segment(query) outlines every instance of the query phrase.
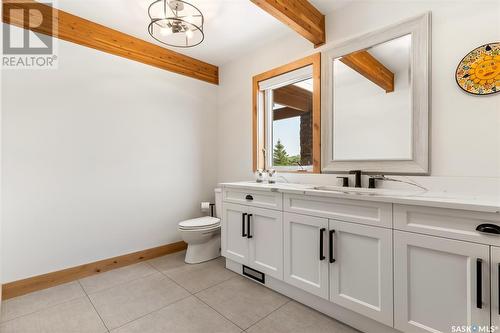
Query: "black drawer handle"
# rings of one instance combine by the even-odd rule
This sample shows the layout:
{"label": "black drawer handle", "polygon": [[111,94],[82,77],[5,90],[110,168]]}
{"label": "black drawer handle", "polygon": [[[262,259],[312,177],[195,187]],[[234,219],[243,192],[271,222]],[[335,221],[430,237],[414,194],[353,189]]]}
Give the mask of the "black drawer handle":
{"label": "black drawer handle", "polygon": [[492,234],[500,234],[500,226],[494,224],[490,224],[486,223],[487,224],[481,224],[477,226],[476,230],[480,232]]}
{"label": "black drawer handle", "polygon": [[248,232],[247,238],[253,238],[253,235],[251,235],[251,219],[253,215],[252,214],[248,214],[247,217],[247,229],[248,227],[247,234]]}
{"label": "black drawer handle", "polygon": [[476,303],[477,308],[481,309],[482,307],[482,259],[478,258],[476,262],[476,297],[477,305]]}
{"label": "black drawer handle", "polygon": [[246,195],[245,199],[247,200],[251,200],[249,201],[253,200],[253,196],[251,195]]}
{"label": "black drawer handle", "polygon": [[321,228],[320,231],[319,251],[319,260],[321,261],[325,259],[325,257],[323,251],[324,244],[323,240],[324,236],[325,228]]}
{"label": "black drawer handle", "polygon": [[334,249],[334,241],[333,236],[334,238],[335,230],[333,229],[329,231],[329,258],[330,256],[329,262],[331,263],[333,263],[337,260],[335,260],[333,251]]}
{"label": "black drawer handle", "polygon": [[242,228],[241,226],[242,233],[242,237],[247,237],[247,234],[245,232],[245,218],[247,215],[247,213],[242,213]]}

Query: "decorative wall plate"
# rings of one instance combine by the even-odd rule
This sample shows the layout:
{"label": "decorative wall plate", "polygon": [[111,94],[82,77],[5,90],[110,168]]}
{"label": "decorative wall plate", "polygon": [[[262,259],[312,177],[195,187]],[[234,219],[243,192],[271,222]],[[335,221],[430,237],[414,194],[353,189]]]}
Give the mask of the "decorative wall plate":
{"label": "decorative wall plate", "polygon": [[500,92],[500,42],[493,42],[476,48],[470,52],[462,59],[457,68],[456,73],[456,81],[460,88],[468,93],[476,95],[487,95]]}

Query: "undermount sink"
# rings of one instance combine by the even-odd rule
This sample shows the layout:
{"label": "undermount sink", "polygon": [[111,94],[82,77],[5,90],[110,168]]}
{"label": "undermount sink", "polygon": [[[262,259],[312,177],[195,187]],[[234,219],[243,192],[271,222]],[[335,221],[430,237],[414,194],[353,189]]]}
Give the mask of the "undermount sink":
{"label": "undermount sink", "polygon": [[313,189],[314,187],[315,186],[306,184],[290,183],[278,183],[276,184],[269,184],[282,188],[288,188],[301,190],[306,189]]}
{"label": "undermount sink", "polygon": [[346,194],[366,195],[375,196],[411,196],[416,195],[420,193],[419,191],[405,191],[389,189],[383,189],[361,188],[351,187],[329,186],[317,186],[313,188],[315,190],[332,192]]}
{"label": "undermount sink", "polygon": [[347,193],[360,194],[374,194],[378,192],[378,189],[353,188],[351,187],[330,186],[315,186],[314,189],[316,190],[332,192],[344,193],[349,194]]}
{"label": "undermount sink", "polygon": [[353,195],[374,196],[391,196],[395,197],[414,196],[419,196],[427,192],[426,191],[410,190],[402,190],[382,188],[367,188],[345,187],[329,185],[317,185],[294,183],[286,183],[282,182],[274,183],[265,183],[247,182],[248,184],[255,185],[277,191],[282,190],[291,191],[289,190],[306,191],[323,191],[332,193]]}

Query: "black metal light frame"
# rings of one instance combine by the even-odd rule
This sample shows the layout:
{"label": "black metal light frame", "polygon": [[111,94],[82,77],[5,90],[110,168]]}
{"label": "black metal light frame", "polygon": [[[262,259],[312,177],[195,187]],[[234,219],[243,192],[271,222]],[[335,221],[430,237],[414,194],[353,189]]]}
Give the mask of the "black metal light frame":
{"label": "black metal light frame", "polygon": [[[200,10],[195,6],[185,1],[181,0],[173,0],[183,4],[186,6],[188,6],[198,13],[194,15],[189,15],[189,17],[197,17],[201,18],[201,25],[199,26],[195,24],[184,19],[187,16],[178,16],[178,13],[173,10],[169,5],[170,0],[156,0],[149,5],[148,10],[148,14],[151,20],[150,24],[148,26],[148,32],[152,38],[161,43],[165,45],[176,47],[184,48],[188,48],[196,46],[200,44],[204,41],[205,36],[203,30],[204,21],[204,17]],[[165,27],[160,24],[162,22],[176,22],[194,29],[190,29],[193,31],[198,31],[201,33],[201,37],[200,41],[192,45],[188,45],[188,38],[186,37],[186,45],[182,45],[172,44],[165,42],[158,38],[153,34],[154,30],[153,29],[156,24],[160,29]],[[163,12],[165,17],[153,17],[151,13],[151,8],[159,3],[163,3]],[[167,9],[171,12],[172,16],[167,16]],[[178,32],[172,32],[173,34]]]}

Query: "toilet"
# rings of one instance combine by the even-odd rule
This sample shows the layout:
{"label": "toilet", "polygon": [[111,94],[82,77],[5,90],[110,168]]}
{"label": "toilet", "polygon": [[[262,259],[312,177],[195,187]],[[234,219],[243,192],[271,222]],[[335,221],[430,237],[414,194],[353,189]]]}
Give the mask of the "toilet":
{"label": "toilet", "polygon": [[185,262],[189,264],[199,263],[216,258],[220,256],[220,249],[221,245],[220,240],[220,225],[222,198],[222,192],[220,188],[215,188],[215,217],[207,216],[183,221],[178,224],[178,229],[180,233],[182,240],[188,244],[185,258]]}

